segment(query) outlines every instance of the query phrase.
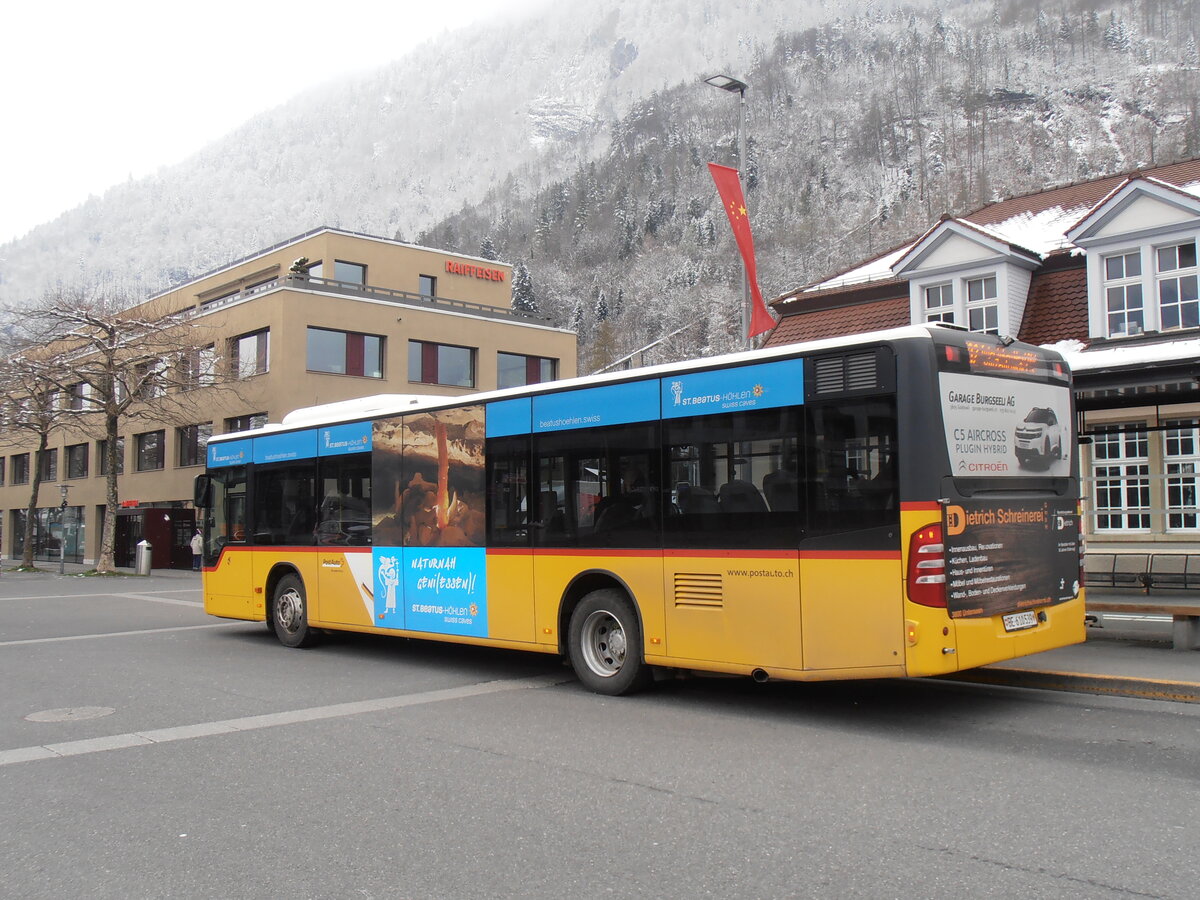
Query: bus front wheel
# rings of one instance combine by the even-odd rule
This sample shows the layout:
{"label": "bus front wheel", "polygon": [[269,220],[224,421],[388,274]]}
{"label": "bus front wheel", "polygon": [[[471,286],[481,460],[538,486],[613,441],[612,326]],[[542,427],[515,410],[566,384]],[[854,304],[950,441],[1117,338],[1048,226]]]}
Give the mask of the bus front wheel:
{"label": "bus front wheel", "polygon": [[571,663],[582,684],[594,692],[615,696],[629,693],[642,687],[649,681],[650,671],[644,662],[640,626],[632,604],[622,591],[612,588],[592,591],[582,599],[570,617],[568,650]]}
{"label": "bus front wheel", "polygon": [[308,625],[306,594],[302,580],[297,575],[287,575],[278,582],[273,597],[271,618],[276,636],[283,645],[293,648],[300,648],[310,646],[316,641],[317,632]]}

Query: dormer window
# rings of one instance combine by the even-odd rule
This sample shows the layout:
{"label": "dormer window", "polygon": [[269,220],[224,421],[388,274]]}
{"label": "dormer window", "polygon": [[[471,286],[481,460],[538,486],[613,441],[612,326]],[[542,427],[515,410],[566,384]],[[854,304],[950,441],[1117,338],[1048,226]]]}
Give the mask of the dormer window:
{"label": "dormer window", "polygon": [[924,288],[925,321],[953,324],[955,320],[954,311],[953,284],[947,283]]}
{"label": "dormer window", "polygon": [[1197,281],[1197,251],[1195,240],[1189,242],[1156,248],[1157,282],[1162,330],[1200,327],[1200,298]]}
{"label": "dormer window", "polygon": [[993,275],[970,279],[966,282],[968,326],[970,331],[991,334],[999,334],[999,309],[997,289],[997,278]]}
{"label": "dormer window", "polygon": [[1140,334],[1144,328],[1144,314],[1143,291],[1141,280],[1141,257],[1138,251],[1104,257],[1105,294],[1108,336],[1124,336]]}

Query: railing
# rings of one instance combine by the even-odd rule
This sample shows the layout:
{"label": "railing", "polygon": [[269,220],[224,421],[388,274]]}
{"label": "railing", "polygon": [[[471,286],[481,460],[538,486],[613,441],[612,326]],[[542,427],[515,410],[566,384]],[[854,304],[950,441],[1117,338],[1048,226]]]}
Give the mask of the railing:
{"label": "railing", "polygon": [[236,293],[204,302],[199,312],[206,313],[269,291],[286,288],[317,291],[381,300],[407,306],[431,309],[450,310],[499,319],[523,319],[547,324],[550,318],[522,311],[479,303],[392,289],[379,286],[366,285],[289,273]]}

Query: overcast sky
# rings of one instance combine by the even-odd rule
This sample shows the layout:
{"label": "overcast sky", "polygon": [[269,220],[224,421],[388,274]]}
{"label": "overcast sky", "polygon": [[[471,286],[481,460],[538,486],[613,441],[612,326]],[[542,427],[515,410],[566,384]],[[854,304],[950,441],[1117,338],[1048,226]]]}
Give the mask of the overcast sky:
{"label": "overcast sky", "polygon": [[109,4],[76,0],[37,0],[7,4],[0,34],[0,123],[0,243],[6,242],[117,184],[182,160],[256,114],[276,106],[305,89],[345,74],[369,70],[399,57],[424,40],[488,17],[488,9],[511,8],[511,4],[474,0],[339,0],[331,3],[308,0],[208,0],[200,4],[173,3],[168,0],[112,0]]}

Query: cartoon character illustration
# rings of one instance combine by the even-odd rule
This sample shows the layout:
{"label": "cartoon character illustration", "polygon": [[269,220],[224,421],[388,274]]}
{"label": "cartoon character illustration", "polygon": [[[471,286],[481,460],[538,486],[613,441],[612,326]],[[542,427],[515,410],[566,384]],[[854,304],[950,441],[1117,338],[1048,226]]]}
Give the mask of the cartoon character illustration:
{"label": "cartoon character illustration", "polygon": [[390,556],[381,556],[379,560],[378,576],[380,581],[386,588],[385,611],[389,613],[396,612],[396,591],[400,582],[398,558]]}

